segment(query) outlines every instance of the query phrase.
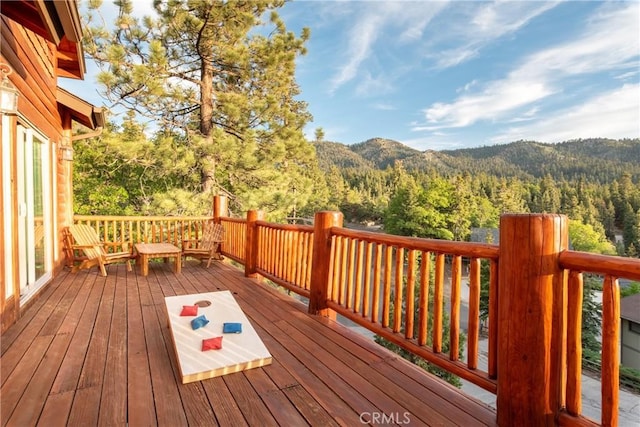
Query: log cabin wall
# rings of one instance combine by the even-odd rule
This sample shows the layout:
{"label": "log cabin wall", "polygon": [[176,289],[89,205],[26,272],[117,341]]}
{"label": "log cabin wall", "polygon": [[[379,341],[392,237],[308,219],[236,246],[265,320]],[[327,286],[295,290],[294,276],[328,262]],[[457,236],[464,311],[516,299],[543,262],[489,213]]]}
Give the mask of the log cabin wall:
{"label": "log cabin wall", "polygon": [[[20,311],[26,308],[25,303],[20,307],[20,294],[21,284],[24,280],[20,272],[20,256],[18,200],[18,176],[25,172],[18,164],[17,152],[18,148],[18,126],[37,131],[46,140],[41,155],[48,158],[49,176],[42,176],[42,185],[47,187],[51,196],[48,208],[52,215],[54,225],[48,231],[50,244],[44,257],[49,257],[51,274],[62,268],[62,246],[59,241],[58,230],[70,218],[69,209],[70,201],[71,167],[57,158],[57,149],[64,136],[70,137],[71,121],[69,117],[64,124],[56,100],[57,76],[56,45],[4,16],[0,16],[1,48],[0,63],[10,67],[9,79],[20,93],[18,100],[18,115],[3,115],[2,143],[3,181],[3,227],[2,250],[4,257],[0,273],[3,282],[0,288],[0,306],[1,328],[3,332],[20,317]],[[10,182],[4,182],[8,176]]]}

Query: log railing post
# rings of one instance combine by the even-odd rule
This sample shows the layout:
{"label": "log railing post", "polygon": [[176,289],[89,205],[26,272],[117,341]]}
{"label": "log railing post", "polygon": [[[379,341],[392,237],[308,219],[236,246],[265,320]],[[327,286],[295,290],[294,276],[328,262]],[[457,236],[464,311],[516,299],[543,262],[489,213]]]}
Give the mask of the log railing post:
{"label": "log railing post", "polygon": [[256,222],[265,218],[265,213],[260,210],[247,210],[245,252],[245,277],[258,278],[257,269],[257,262],[258,246],[259,242],[258,237],[258,230]]}
{"label": "log railing post", "polygon": [[498,305],[498,355],[497,420],[499,426],[529,425],[552,426],[563,404],[563,390],[566,371],[563,361],[566,356],[566,275],[559,265],[558,259],[560,252],[568,248],[568,221],[565,215],[537,214],[510,214],[500,217],[500,245]]}
{"label": "log railing post", "polygon": [[343,223],[343,214],[340,212],[328,211],[323,211],[315,213],[314,224],[314,234],[312,268],[312,275],[310,284],[309,313],[316,314],[327,317],[334,317],[335,313],[327,307],[326,303],[330,296],[329,282],[331,263],[331,235],[330,231],[331,227],[342,227]]}
{"label": "log railing post", "polygon": [[213,201],[213,218],[215,223],[221,223],[220,218],[228,216],[228,198],[224,195],[215,195]]}

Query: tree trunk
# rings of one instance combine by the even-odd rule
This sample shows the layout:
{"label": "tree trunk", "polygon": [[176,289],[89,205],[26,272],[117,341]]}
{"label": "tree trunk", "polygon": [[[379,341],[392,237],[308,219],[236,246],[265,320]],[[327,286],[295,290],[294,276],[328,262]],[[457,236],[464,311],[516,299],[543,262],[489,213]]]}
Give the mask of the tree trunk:
{"label": "tree trunk", "polygon": [[[212,130],[213,104],[213,78],[214,70],[212,64],[212,58],[202,57],[200,93],[200,133],[206,139],[208,144],[214,143],[211,136]],[[202,168],[201,181],[203,192],[208,193],[212,191],[215,183],[215,161],[213,157],[209,155],[202,158]]]}

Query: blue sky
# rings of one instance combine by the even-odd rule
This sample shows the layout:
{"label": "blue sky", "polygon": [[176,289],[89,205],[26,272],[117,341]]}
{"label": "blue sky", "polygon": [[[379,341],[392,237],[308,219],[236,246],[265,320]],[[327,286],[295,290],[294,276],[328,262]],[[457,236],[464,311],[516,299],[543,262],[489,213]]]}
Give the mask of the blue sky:
{"label": "blue sky", "polygon": [[[293,1],[278,11],[289,29],[298,33],[304,25],[312,30],[307,55],[297,61],[297,79],[314,120],[306,129],[308,138],[313,140],[316,127],[323,128],[326,140],[350,144],[376,137],[393,139],[419,150],[440,150],[506,143],[521,139],[554,142],[591,137],[640,138],[640,2],[568,1],[564,2],[518,1],[489,2],[481,1]],[[77,84],[64,86],[98,105],[104,104],[94,93],[93,67],[87,63],[88,71],[82,91]],[[150,9],[140,0],[135,7],[144,13]]]}

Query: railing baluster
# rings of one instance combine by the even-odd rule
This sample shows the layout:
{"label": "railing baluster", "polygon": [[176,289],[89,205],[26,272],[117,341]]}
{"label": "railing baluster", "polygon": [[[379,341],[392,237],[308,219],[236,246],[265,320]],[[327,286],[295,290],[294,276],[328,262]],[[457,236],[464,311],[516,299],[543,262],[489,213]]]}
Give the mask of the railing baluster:
{"label": "railing baluster", "polygon": [[498,371],[497,366],[498,362],[497,358],[498,338],[498,276],[498,262],[495,260],[490,260],[490,274],[489,297],[489,325],[488,348],[489,352],[488,357],[488,370],[489,378],[496,379]]}
{"label": "railing baluster", "polygon": [[569,272],[568,291],[567,328],[567,370],[566,403],[567,411],[573,415],[580,415],[581,409],[582,341],[581,335],[582,321],[583,289],[583,276],[581,272],[573,270]]}
{"label": "railing baluster", "polygon": [[[408,251],[407,259],[407,272],[406,295],[405,325],[405,338],[409,339],[413,339],[414,335],[415,300],[415,271],[416,251],[412,249]],[[400,307],[402,307],[401,303]]]}
{"label": "railing baluster", "polygon": [[372,263],[373,243],[369,242],[366,242],[365,262],[364,267],[364,277],[363,300],[363,306],[362,315],[366,318],[370,316],[371,300],[371,285]]}
{"label": "railing baluster", "polygon": [[441,253],[437,253],[436,256],[435,277],[433,315],[433,334],[432,338],[433,350],[436,354],[442,352],[443,317],[444,279],[445,259],[445,255]]}
{"label": "railing baluster", "polygon": [[469,262],[469,303],[468,325],[467,366],[471,369],[477,369],[478,365],[478,352],[479,320],[480,288],[480,260],[477,258],[471,258]]}
{"label": "railing baluster", "polygon": [[449,352],[451,360],[457,361],[459,357],[459,353],[460,315],[460,303],[461,281],[461,274],[462,258],[458,255],[454,255],[452,262],[451,276],[450,325]]}
{"label": "railing baluster", "polygon": [[402,328],[402,311],[403,289],[404,261],[404,248],[398,247],[395,252],[395,268],[394,291],[394,298],[393,307],[394,309],[393,332],[400,332]]}
{"label": "railing baluster", "polygon": [[382,327],[389,327],[390,305],[391,284],[392,270],[392,255],[393,247],[385,244],[384,272],[383,297],[383,304],[382,311],[383,309]]}
{"label": "railing baluster", "polygon": [[341,266],[341,274],[339,280],[339,293],[337,301],[339,304],[344,305],[346,292],[348,270],[349,266],[349,245],[350,239],[342,237],[341,242],[341,256],[340,260]]}
{"label": "railing baluster", "polygon": [[373,280],[372,303],[371,321],[375,323],[380,322],[380,290],[381,276],[382,254],[382,245],[376,242],[375,252],[374,269]]}
{"label": "railing baluster", "polygon": [[431,256],[430,252],[421,251],[420,274],[420,281],[419,324],[418,343],[421,347],[427,344],[428,334],[428,318],[429,308],[428,304],[429,296],[429,290],[430,270]]}
{"label": "railing baluster", "polygon": [[342,270],[344,266],[342,257],[343,237],[335,237],[335,248],[334,250],[335,256],[333,264],[333,279],[332,281],[333,285],[331,291],[331,300],[337,302],[338,302],[340,291],[340,279],[342,274]]}
{"label": "railing baluster", "polygon": [[606,275],[603,284],[602,319],[602,351],[601,374],[602,396],[602,416],[601,423],[605,426],[618,426],[618,419],[619,383],[619,343],[620,333],[619,329],[620,319],[620,293],[618,280],[610,275]]}
{"label": "railing baluster", "polygon": [[348,309],[353,307],[353,302],[355,282],[355,274],[356,252],[356,245],[357,241],[353,239],[347,239],[349,248],[348,251],[348,256],[347,263],[348,267],[346,285],[345,307]]}
{"label": "railing baluster", "polygon": [[355,313],[359,313],[362,307],[361,302],[362,301],[363,281],[364,253],[365,243],[362,239],[357,242],[357,257],[356,264],[355,281],[356,279],[355,287],[354,302],[353,309]]}

